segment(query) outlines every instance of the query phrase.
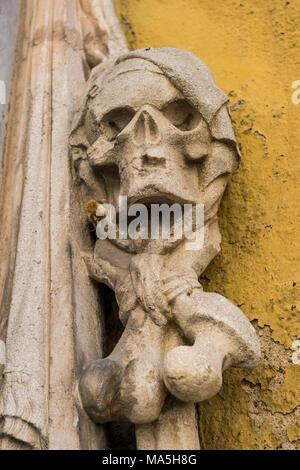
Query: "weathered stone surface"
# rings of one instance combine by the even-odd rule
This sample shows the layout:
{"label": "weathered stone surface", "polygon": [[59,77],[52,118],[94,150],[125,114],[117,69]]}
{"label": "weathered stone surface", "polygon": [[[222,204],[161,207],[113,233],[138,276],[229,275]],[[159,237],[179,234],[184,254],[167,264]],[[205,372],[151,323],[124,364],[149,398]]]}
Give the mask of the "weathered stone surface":
{"label": "weathered stone surface", "polygon": [[[29,0],[21,3],[20,19],[6,137],[3,158],[3,181],[0,197],[1,238],[0,297],[1,384],[0,405],[0,448],[5,449],[99,449],[108,447],[103,427],[93,423],[81,407],[77,391],[77,379],[86,365],[102,354],[103,335],[101,321],[101,307],[98,290],[88,276],[81,255],[80,245],[82,241],[76,205],[72,197],[68,145],[68,136],[76,99],[88,73],[82,39],[80,21],[76,0]],[[103,22],[111,48],[118,33],[110,34],[111,26],[116,20],[111,2],[98,1],[98,7],[105,16],[90,18],[95,22]]]}
{"label": "weathered stone surface", "polygon": [[125,329],[116,347],[108,357],[94,361],[86,370],[81,378],[79,388],[84,408],[96,423],[127,420],[141,426],[158,421],[168,394],[188,403],[197,403],[215,395],[221,387],[223,370],[231,366],[252,368],[258,363],[259,347],[253,328],[241,311],[220,295],[204,293],[197,279],[219,250],[220,238],[217,221],[218,207],[230,175],[238,166],[239,154],[232,129],[226,95],[217,88],[209,71],[202,62],[190,53],[168,48],[156,49],[147,48],[129,53],[95,68],[87,84],[81,107],[74,121],[70,139],[74,166],[83,201],[95,200],[95,206],[104,207],[108,202],[118,208],[118,196],[127,196],[129,206],[134,203],[150,204],[157,202],[205,204],[204,246],[198,251],[186,251],[185,240],[137,240],[117,238],[112,240],[99,240],[83,253],[91,277],[99,283],[104,283],[114,290]]}

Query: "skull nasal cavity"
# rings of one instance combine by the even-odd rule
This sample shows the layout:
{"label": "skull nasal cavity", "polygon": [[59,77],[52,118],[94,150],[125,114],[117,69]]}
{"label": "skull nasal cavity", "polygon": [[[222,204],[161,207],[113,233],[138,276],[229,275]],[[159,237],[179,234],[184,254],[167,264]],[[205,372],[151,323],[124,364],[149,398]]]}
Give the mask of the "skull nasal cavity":
{"label": "skull nasal cavity", "polygon": [[146,111],[142,111],[140,114],[134,127],[134,142],[139,145],[144,143],[153,144],[158,142],[160,135],[158,127],[155,121],[151,115]]}

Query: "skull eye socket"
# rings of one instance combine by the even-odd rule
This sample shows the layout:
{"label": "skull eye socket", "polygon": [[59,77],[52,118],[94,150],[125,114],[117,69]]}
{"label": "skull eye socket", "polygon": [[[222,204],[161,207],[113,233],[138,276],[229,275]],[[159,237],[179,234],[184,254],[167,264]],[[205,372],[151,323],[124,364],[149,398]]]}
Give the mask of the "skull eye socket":
{"label": "skull eye socket", "polygon": [[190,131],[196,128],[199,124],[202,118],[199,112],[194,108],[185,100],[177,100],[168,104],[162,111],[165,117],[176,127],[180,130],[185,132]]}
{"label": "skull eye socket", "polygon": [[110,141],[114,140],[121,131],[127,126],[134,116],[134,111],[130,108],[119,108],[113,110],[109,112],[101,119],[99,127],[100,127],[100,132],[106,139]]}

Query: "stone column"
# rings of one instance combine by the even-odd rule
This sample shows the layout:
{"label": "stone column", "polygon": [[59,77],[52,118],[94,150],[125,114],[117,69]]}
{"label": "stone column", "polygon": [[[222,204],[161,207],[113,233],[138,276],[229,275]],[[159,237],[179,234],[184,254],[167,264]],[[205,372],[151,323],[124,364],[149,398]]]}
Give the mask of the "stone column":
{"label": "stone column", "polygon": [[94,424],[83,411],[77,397],[76,388],[77,378],[85,364],[102,355],[101,313],[98,293],[87,275],[79,253],[80,241],[74,225],[76,218],[76,208],[71,199],[69,158],[68,153],[68,133],[77,96],[84,84],[90,69],[86,35],[97,41],[99,29],[103,34],[101,38],[106,53],[99,60],[106,60],[112,50],[126,50],[126,44],[116,22],[112,1],[43,0],[30,0],[21,3],[20,20],[6,140],[3,155],[3,182],[1,196],[1,248],[0,295],[1,302],[0,337],[6,347],[6,359],[1,386],[1,448],[6,449],[105,449],[106,443],[102,427]]}

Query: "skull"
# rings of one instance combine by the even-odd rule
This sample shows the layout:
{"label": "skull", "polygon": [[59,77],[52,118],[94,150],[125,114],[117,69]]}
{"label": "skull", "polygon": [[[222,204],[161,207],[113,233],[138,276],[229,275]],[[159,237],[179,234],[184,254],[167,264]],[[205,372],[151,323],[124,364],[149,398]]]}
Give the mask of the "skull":
{"label": "skull", "polygon": [[[119,196],[127,196],[129,205],[139,202],[146,204],[157,203],[204,204],[206,221],[215,216],[230,173],[237,167],[236,150],[223,139],[216,138],[220,132],[228,120],[228,112],[226,103],[218,109],[213,122],[209,124],[197,108],[172,83],[159,67],[153,63],[140,58],[134,57],[114,64],[103,73],[103,69],[95,72],[89,84],[85,108],[71,139],[79,176],[85,187],[86,198],[97,197],[99,201],[111,203],[118,209]],[[84,151],[77,149],[86,147]]]}
{"label": "skull", "polygon": [[[101,170],[104,176],[106,168],[116,167],[115,175],[119,175],[119,193],[128,197],[129,204],[137,201],[150,202],[157,200],[195,203],[201,200],[201,189],[199,183],[197,163],[208,154],[210,139],[208,126],[198,111],[191,106],[154,64],[144,70],[141,59],[134,59],[116,66],[112,77],[106,82],[89,106],[86,122],[86,130],[90,145],[88,156],[92,168]],[[110,187],[108,199],[113,200]]]}

